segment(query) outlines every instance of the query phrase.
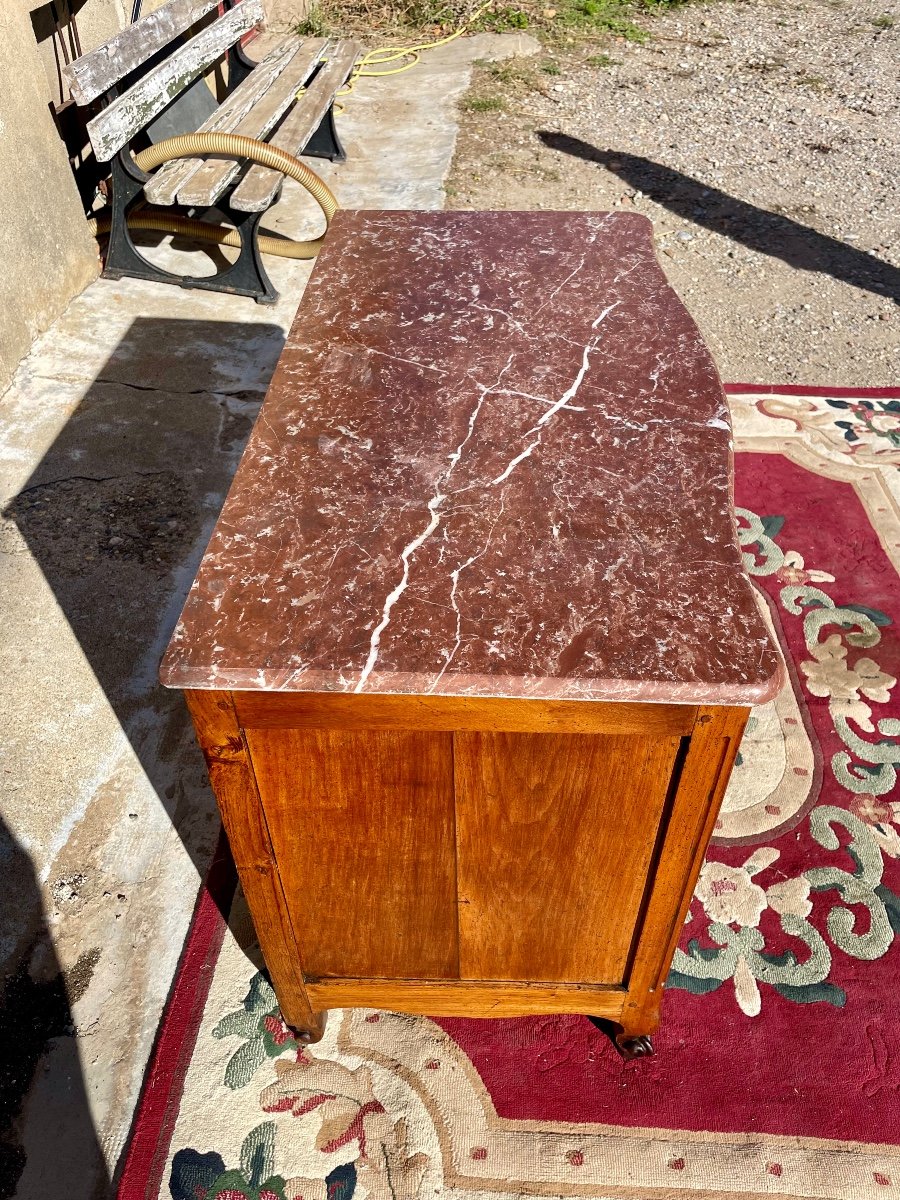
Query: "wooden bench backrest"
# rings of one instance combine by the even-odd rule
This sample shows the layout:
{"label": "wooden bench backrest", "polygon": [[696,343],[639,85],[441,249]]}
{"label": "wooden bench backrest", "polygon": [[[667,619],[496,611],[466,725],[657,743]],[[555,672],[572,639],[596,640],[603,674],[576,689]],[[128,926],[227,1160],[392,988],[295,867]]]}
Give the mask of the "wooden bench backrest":
{"label": "wooden bench backrest", "polygon": [[219,0],[170,0],[166,4],[127,27],[94,50],[62,67],[62,74],[77,105],[85,105],[105,93],[123,78],[170,42],[183,33],[219,4]]}
{"label": "wooden bench backrest", "polygon": [[[264,17],[262,0],[241,0],[235,6],[182,45],[103,109],[86,125],[97,160],[107,162],[194,80]],[[75,101],[82,105],[103,94],[217,6],[219,0],[170,0],[169,4],[141,19],[94,51],[70,64],[63,70]]]}

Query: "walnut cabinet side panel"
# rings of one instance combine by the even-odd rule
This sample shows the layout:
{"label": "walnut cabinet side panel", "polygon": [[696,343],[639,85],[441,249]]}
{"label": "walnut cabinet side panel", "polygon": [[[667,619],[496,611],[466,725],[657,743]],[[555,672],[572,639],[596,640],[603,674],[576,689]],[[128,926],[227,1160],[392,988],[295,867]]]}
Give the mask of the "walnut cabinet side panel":
{"label": "walnut cabinet side panel", "polygon": [[260,945],[285,1019],[309,1041],[319,1040],[324,1028],[323,1013],[313,1011],[305,989],[303,964],[280,881],[279,871],[249,757],[229,692],[190,690],[185,695],[207,766],[241,884],[253,918]]}
{"label": "walnut cabinet side panel", "polygon": [[244,729],[291,918],[302,942],[305,977],[458,978],[454,828],[452,734],[408,731],[363,731],[272,728]]}
{"label": "walnut cabinet side panel", "polygon": [[459,913],[460,976],[464,979],[622,985],[680,738],[626,735],[468,733],[454,735]]}

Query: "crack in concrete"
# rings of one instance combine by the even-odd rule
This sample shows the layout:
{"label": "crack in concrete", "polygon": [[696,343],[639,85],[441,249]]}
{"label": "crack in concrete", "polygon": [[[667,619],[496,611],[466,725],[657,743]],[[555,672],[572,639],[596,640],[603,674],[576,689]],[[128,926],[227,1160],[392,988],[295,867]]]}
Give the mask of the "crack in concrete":
{"label": "crack in concrete", "polygon": [[120,379],[98,376],[91,379],[68,378],[64,380],[58,375],[45,375],[34,371],[33,378],[55,383],[66,382],[72,384],[83,384],[86,392],[92,387],[98,384],[121,387],[125,389],[146,392],[158,392],[170,395],[183,395],[188,396],[199,395],[241,397],[263,397],[267,390],[267,386],[248,386],[234,389],[210,387],[191,389],[183,389],[164,386],[133,384]]}
{"label": "crack in concrete", "polygon": [[17,493],[15,497],[21,497],[33,492],[71,482],[81,482],[104,483],[129,478],[149,478],[172,474],[171,471],[157,470],[159,471],[133,471],[109,476],[99,477],[80,475],[72,475],[37,483],[23,489]]}

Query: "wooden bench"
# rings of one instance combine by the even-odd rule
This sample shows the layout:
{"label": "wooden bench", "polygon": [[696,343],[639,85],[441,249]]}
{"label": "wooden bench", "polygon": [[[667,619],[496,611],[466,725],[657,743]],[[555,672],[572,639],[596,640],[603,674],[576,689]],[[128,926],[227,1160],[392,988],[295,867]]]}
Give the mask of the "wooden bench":
{"label": "wooden bench", "polygon": [[[184,158],[168,162],[149,175],[137,166],[134,156],[141,148],[178,134],[219,131],[264,140],[294,156],[308,155],[342,162],[346,157],[334,124],[334,96],[351,74],[362,48],[353,41],[290,36],[279,40],[257,64],[246,55],[240,44],[264,17],[262,0],[172,0],[63,69],[75,103],[99,109],[86,126],[98,161],[111,163],[111,226],[104,275],[114,278],[128,276],[250,296],[265,304],[279,298],[265,271],[258,245],[258,228],[264,212],[279,198],[284,176],[271,168],[223,158]],[[156,266],[139,253],[128,227],[128,213],[145,203],[186,209],[191,216],[227,205],[241,240],[236,261],[213,277],[180,276]],[[220,105],[203,77],[221,62],[227,70],[227,95]]]}

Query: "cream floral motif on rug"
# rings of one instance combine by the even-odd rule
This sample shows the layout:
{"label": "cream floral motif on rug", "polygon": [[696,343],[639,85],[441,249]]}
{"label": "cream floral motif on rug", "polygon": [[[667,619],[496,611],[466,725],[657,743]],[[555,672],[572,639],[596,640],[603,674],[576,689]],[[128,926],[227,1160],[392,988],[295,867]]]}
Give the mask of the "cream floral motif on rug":
{"label": "cream floral motif on rug", "polygon": [[[178,1200],[403,1200],[445,1194],[470,1199],[527,1195],[656,1198],[816,1197],[829,1200],[900,1196],[900,1097],[895,1055],[900,1033],[896,996],[900,918],[900,712],[897,705],[900,529],[900,398],[892,393],[807,395],[732,388],[739,536],[765,615],[789,665],[789,680],[776,700],[754,711],[669,980],[656,1059],[622,1065],[601,1029],[582,1016],[501,1021],[433,1020],[367,1010],[332,1012],[323,1042],[303,1049],[283,1023],[271,988],[231,931],[209,963],[212,979],[195,1034],[183,1035],[185,1068],[154,1174],[131,1171],[124,1200],[156,1196]],[[239,934],[244,923],[238,904],[230,926]]]}

